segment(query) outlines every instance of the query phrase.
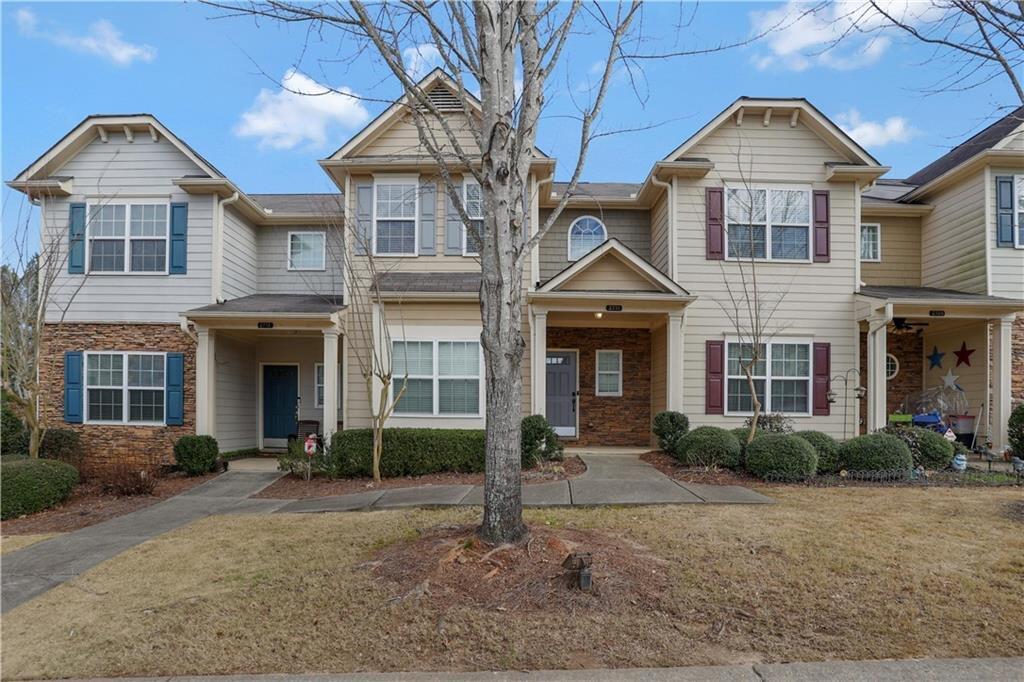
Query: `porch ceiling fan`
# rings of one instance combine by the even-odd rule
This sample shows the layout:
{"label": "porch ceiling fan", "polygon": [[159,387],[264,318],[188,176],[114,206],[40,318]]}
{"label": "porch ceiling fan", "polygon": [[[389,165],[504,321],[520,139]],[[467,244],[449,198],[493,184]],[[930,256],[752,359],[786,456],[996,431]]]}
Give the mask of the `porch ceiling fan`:
{"label": "porch ceiling fan", "polygon": [[915,322],[909,321],[904,317],[893,317],[892,322],[895,331],[913,331],[917,327],[925,327],[929,326],[929,322]]}

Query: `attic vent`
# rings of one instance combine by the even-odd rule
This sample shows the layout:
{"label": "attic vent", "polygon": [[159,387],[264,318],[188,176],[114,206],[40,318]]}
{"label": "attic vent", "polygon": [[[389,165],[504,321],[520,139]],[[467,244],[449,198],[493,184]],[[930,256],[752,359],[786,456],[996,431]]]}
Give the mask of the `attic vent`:
{"label": "attic vent", "polygon": [[457,95],[444,87],[436,87],[427,93],[427,97],[438,110],[445,111],[458,111],[462,109],[460,101]]}

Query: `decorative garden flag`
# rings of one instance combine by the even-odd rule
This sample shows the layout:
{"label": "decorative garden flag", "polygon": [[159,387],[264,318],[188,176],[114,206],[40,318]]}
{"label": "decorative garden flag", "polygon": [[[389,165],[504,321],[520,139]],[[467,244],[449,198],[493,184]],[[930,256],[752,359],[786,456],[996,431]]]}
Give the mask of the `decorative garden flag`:
{"label": "decorative garden flag", "polygon": [[970,355],[974,353],[977,349],[968,349],[965,342],[962,342],[960,350],[953,351],[957,358],[956,366],[958,367],[962,364],[970,367]]}
{"label": "decorative garden flag", "polygon": [[928,357],[930,364],[929,369],[934,368],[941,368],[941,363],[945,353],[940,353],[937,348],[937,346],[933,346],[933,351]]}

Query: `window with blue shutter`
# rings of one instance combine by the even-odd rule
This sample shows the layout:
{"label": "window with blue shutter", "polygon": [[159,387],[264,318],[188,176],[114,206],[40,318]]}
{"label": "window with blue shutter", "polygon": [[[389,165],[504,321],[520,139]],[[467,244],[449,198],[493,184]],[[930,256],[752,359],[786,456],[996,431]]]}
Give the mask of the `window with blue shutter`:
{"label": "window with blue shutter", "polygon": [[184,421],[184,355],[180,353],[167,353],[166,358],[166,425],[182,425]]}
{"label": "window with blue shutter", "polygon": [[83,353],[69,351],[65,353],[64,372],[64,422],[69,423],[83,423]]}
{"label": "window with blue shutter", "polygon": [[85,274],[85,240],[86,218],[86,205],[81,203],[70,204],[68,228],[68,274]]}
{"label": "window with blue shutter", "polygon": [[188,203],[171,203],[170,245],[169,274],[187,274],[187,237]]}

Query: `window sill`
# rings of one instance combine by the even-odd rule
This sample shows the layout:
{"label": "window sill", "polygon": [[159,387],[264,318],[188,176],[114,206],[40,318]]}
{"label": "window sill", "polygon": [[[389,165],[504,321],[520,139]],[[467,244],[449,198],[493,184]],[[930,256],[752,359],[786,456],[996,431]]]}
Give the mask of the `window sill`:
{"label": "window sill", "polygon": [[747,263],[751,262],[765,264],[813,264],[816,262],[812,259],[784,259],[762,258],[754,258],[730,257],[723,259],[727,262]]}
{"label": "window sill", "polygon": [[863,263],[881,263],[883,259],[879,258],[874,258],[870,259],[862,258],[861,261]]}
{"label": "window sill", "polygon": [[288,267],[286,271],[293,272],[326,272],[326,267],[310,268],[300,268]]}
{"label": "window sill", "polygon": [[166,426],[166,422],[134,422],[85,420],[82,425],[93,426],[114,426],[133,427],[137,426],[148,427],[162,427]]}
{"label": "window sill", "polygon": [[[166,271],[160,272],[110,271],[88,271],[84,273],[78,273],[88,276],[167,276],[172,274]],[[183,275],[187,273],[179,273]]]}
{"label": "window sill", "polygon": [[372,254],[374,257],[397,258],[414,258],[420,255],[417,253],[385,253],[375,252]]}

